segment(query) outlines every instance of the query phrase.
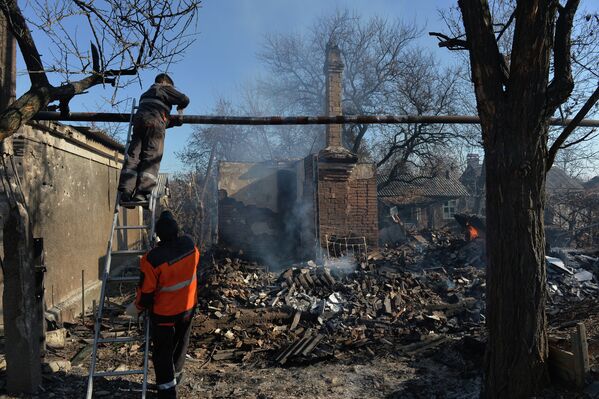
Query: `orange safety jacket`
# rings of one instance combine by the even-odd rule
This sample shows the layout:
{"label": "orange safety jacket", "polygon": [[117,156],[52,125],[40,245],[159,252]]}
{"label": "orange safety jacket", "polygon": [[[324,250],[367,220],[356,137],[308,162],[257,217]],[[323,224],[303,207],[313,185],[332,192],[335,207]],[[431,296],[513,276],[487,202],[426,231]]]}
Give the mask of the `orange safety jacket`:
{"label": "orange safety jacket", "polygon": [[189,236],[182,236],[172,241],[162,241],[140,259],[141,276],[135,303],[139,310],[146,309],[150,311],[153,320],[159,323],[173,323],[192,314],[197,302],[197,268],[200,256],[199,251]]}

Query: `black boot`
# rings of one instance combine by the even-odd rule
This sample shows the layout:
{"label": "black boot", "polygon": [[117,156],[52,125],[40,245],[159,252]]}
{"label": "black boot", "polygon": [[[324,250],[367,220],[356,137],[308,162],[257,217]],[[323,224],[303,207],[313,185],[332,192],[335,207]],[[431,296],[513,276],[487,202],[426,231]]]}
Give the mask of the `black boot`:
{"label": "black boot", "polygon": [[122,204],[127,204],[131,202],[132,200],[132,193],[123,191],[121,194],[120,199],[120,204],[129,209],[134,209],[135,206],[125,205]]}
{"label": "black boot", "polygon": [[143,206],[147,210],[149,206],[149,196],[148,194],[140,193],[135,193],[131,200],[132,203]]}

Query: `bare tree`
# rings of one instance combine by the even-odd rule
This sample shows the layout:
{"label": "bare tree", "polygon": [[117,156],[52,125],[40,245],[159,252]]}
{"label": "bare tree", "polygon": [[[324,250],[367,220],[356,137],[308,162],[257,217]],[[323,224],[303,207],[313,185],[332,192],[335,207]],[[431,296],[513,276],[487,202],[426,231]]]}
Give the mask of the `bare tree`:
{"label": "bare tree", "polygon": [[[414,25],[376,17],[365,19],[348,11],[342,11],[318,19],[313,23],[307,35],[268,35],[259,57],[267,68],[268,73],[260,78],[256,85],[244,87],[242,99],[236,106],[228,102],[228,114],[321,114],[324,108],[325,84],[323,69],[326,45],[332,37],[341,49],[344,64],[343,91],[343,113],[348,114],[439,114],[456,113],[461,105],[460,98],[462,88],[456,78],[456,70],[449,68],[441,68],[430,53],[418,48],[415,40],[421,31]],[[447,148],[456,141],[467,137],[468,128],[420,124],[408,126],[390,125],[386,126],[352,125],[344,127],[344,144],[364,160],[375,161],[390,181],[403,179],[421,169],[432,170],[431,165],[437,159],[433,154]],[[221,131],[217,159],[245,161],[258,161],[304,157],[321,149],[324,144],[321,126],[297,126],[292,127],[260,127],[204,128],[197,130],[189,145],[188,155],[204,155],[202,163],[207,164],[205,156],[211,146],[210,137],[215,128]]]}
{"label": "bare tree", "polygon": [[[118,88],[124,84],[123,77],[136,75],[139,69],[161,67],[176,60],[193,41],[190,29],[195,24],[200,0],[188,0],[173,2],[162,0],[106,0],[95,2],[76,0],[49,1],[37,0],[30,2],[34,16],[27,21],[16,0],[1,0],[0,8],[8,23],[9,29],[16,39],[27,68],[27,72],[31,81],[31,88],[0,114],[0,140],[11,135],[39,111],[56,101],[61,112],[68,113],[70,100],[96,85],[111,84]],[[53,60],[44,61],[32,36],[30,25],[44,32],[54,45],[48,51],[53,55]],[[93,39],[90,50],[84,50],[80,42],[81,35],[75,26],[86,28]],[[51,84],[49,74],[57,73],[65,79],[58,85]]]}
{"label": "bare tree", "polygon": [[599,222],[599,193],[595,190],[584,190],[586,191],[566,192],[548,196],[547,201],[549,209],[549,213],[552,217],[552,222],[564,229],[568,231],[569,244],[575,246],[592,246],[594,239],[594,232],[598,232]]}
{"label": "bare tree", "polygon": [[[262,79],[260,86],[261,93],[276,104],[275,112],[283,114],[321,114],[324,108],[325,79],[322,70],[324,64],[325,50],[329,40],[334,40],[341,49],[344,64],[343,89],[343,110],[345,114],[380,114],[391,111],[387,106],[395,84],[407,67],[410,61],[406,60],[414,43],[420,32],[416,25],[405,24],[398,21],[390,22],[382,18],[376,17],[366,20],[346,10],[316,20],[307,36],[293,35],[267,35],[260,57],[271,72],[267,79]],[[369,125],[346,126],[343,139],[353,152],[368,155],[367,149],[363,147],[364,138],[369,130]],[[319,139],[316,151],[322,146],[322,138]],[[313,134],[319,135],[319,130],[311,129]]]}
{"label": "bare tree", "polygon": [[[68,114],[70,102],[74,96],[86,93],[93,86],[110,84],[114,87],[112,102],[116,103],[115,91],[133,80],[141,68],[160,68],[176,61],[193,41],[193,29],[200,4],[200,0],[185,0],[174,2],[163,0],[104,0],[100,1],[70,0],[49,1],[29,0],[27,18],[15,0],[0,0],[0,10],[2,14],[2,28],[6,27],[16,40],[26,66],[31,85],[27,92],[0,111],[1,178],[9,206],[4,232],[5,241],[4,319],[6,343],[7,377],[7,389],[11,392],[35,393],[41,383],[40,338],[43,323],[40,300],[36,298],[32,231],[29,213],[6,138],[12,135],[41,109],[59,109],[61,113]],[[46,35],[51,45],[44,49],[47,53],[42,59],[30,27]],[[85,50],[81,43],[89,37],[93,39],[89,50]],[[82,27],[88,30],[87,35],[81,34]],[[59,84],[52,84],[52,80],[60,80]]]}
{"label": "bare tree", "polygon": [[[561,131],[550,146],[548,120],[570,97],[575,86],[572,68],[572,28],[579,0],[568,0],[562,4],[557,0],[506,1],[502,3],[510,12],[493,14],[487,0],[458,0],[466,36],[442,37],[440,45],[453,49],[466,49],[469,54],[470,67],[482,129],[486,168],[487,254],[487,319],[488,337],[484,395],[489,398],[528,397],[541,389],[547,381],[546,280],[544,254],[545,242],[543,218],[545,205],[545,180],[559,150],[569,139],[578,123],[592,109],[599,96],[599,88],[591,86],[591,95],[578,110],[571,124]],[[509,14],[507,20],[497,19]]]}
{"label": "bare tree", "polygon": [[203,175],[192,170],[191,172],[176,174],[169,179],[170,196],[168,202],[169,208],[176,217],[180,224],[181,229],[187,234],[191,235],[196,243],[202,243],[202,224],[204,217],[202,213],[202,207],[197,206],[201,200],[201,194],[204,184]]}
{"label": "bare tree", "polygon": [[[373,127],[374,134],[371,140],[372,150],[380,174],[387,178],[379,183],[379,187],[383,187],[395,181],[406,181],[406,179],[434,177],[444,162],[439,154],[453,152],[458,143],[475,145],[476,130],[465,126],[425,124]],[[458,114],[462,108],[459,98],[461,89],[459,81],[455,77],[459,72],[452,68],[443,70],[435,67],[435,59],[429,54],[415,49],[404,61],[405,65],[403,76],[394,82],[394,87],[387,99],[391,113],[425,115]]]}

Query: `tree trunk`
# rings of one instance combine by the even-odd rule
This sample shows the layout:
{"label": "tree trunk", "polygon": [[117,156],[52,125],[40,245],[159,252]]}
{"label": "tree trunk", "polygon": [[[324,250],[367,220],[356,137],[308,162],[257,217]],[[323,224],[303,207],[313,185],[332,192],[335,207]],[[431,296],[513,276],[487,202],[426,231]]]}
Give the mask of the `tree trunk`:
{"label": "tree trunk", "polygon": [[26,209],[22,203],[18,202],[11,207],[4,228],[4,243],[5,253],[3,302],[4,306],[4,322],[6,346],[7,376],[7,388],[10,393],[36,393],[41,383],[40,334],[42,330],[42,322],[39,310],[39,304],[36,299],[36,294],[34,259],[34,245],[29,217]]}
{"label": "tree trunk", "polygon": [[546,149],[547,125],[534,121],[519,121],[500,112],[495,117],[491,126],[489,138],[485,143],[486,164],[487,266],[487,322],[488,338],[484,394],[485,398],[527,398],[537,392],[548,380],[545,361],[548,353],[545,310],[546,282],[544,222]]}
{"label": "tree trunk", "polygon": [[16,42],[8,27],[4,14],[0,12],[0,110],[4,110],[7,106],[15,100],[16,96]]}
{"label": "tree trunk", "polygon": [[44,108],[52,101],[51,90],[49,87],[32,87],[29,91],[24,94],[6,108],[0,112],[0,142],[15,133],[21,126],[27,122],[39,111]]}
{"label": "tree trunk", "polygon": [[[3,193],[10,204],[10,208],[5,220],[4,231],[4,269],[3,312],[7,369],[6,373],[7,389],[10,393],[35,393],[41,383],[40,334],[43,332],[42,327],[43,313],[40,309],[36,294],[34,259],[34,245],[29,217],[22,195],[12,196],[10,189],[18,189],[14,181],[16,170],[2,170],[2,165],[8,169],[8,162],[1,162],[0,167],[4,189],[11,188]],[[16,43],[8,28],[4,14],[0,12],[0,111],[6,110],[15,99],[16,91]],[[0,156],[4,156],[4,152],[13,152],[0,142]],[[23,114],[17,114],[13,112],[14,118],[22,119]],[[4,137],[0,132],[0,141]]]}

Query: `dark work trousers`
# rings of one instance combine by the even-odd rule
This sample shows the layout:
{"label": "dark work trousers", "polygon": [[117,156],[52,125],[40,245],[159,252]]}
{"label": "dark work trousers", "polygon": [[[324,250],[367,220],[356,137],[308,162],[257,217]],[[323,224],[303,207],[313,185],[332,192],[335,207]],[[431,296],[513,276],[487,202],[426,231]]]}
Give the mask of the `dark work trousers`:
{"label": "dark work trousers", "polygon": [[135,120],[131,140],[127,154],[128,156],[121,172],[119,183],[119,191],[131,194],[134,192],[146,195],[150,193],[157,182],[160,164],[163,154],[166,122],[157,118],[152,118],[144,119],[140,118]]}
{"label": "dark work trousers", "polygon": [[153,351],[152,356],[156,377],[156,383],[158,390],[158,398],[176,398],[176,383],[175,379],[183,370],[191,329],[191,324],[193,315],[188,317],[177,322],[168,324],[152,322],[152,335]]}

